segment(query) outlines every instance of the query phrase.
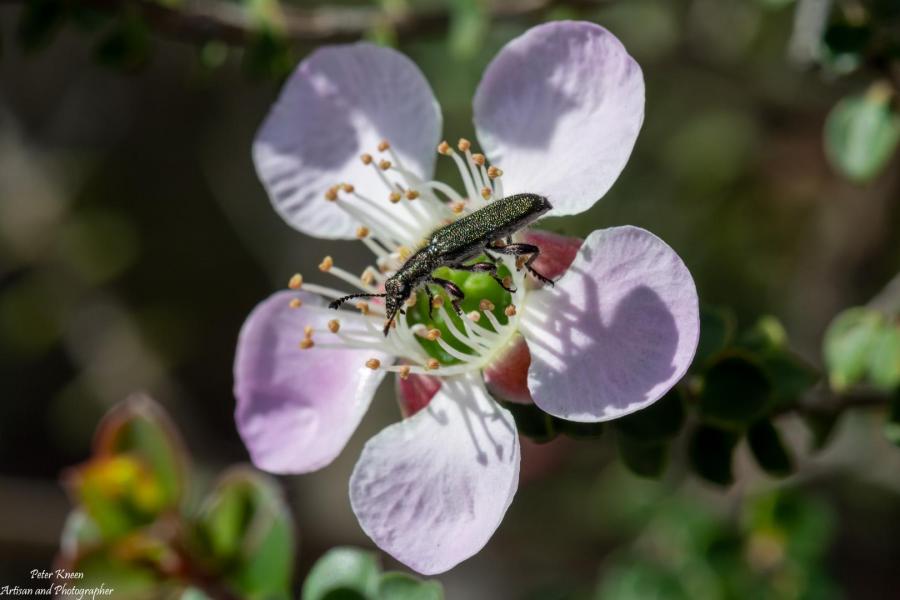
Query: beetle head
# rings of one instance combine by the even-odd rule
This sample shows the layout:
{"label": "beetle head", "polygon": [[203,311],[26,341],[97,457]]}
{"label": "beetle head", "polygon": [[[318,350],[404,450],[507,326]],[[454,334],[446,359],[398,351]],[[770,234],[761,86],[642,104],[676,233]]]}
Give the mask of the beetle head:
{"label": "beetle head", "polygon": [[386,336],[392,323],[396,317],[402,306],[411,293],[411,287],[409,283],[393,275],[385,281],[386,305],[386,321],[384,331]]}

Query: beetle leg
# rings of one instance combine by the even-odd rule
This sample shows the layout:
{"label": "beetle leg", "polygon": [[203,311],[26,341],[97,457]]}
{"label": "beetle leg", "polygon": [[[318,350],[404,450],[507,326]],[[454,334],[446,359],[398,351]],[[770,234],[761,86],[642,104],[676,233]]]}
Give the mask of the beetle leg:
{"label": "beetle leg", "polygon": [[511,293],[513,293],[517,290],[508,288],[497,274],[497,268],[496,264],[484,262],[468,265],[459,265],[452,267],[458,270],[480,273],[487,273],[505,290]]}
{"label": "beetle leg", "polygon": [[532,263],[537,259],[540,254],[540,248],[534,244],[517,243],[510,244],[500,248],[496,247],[490,248],[499,253],[519,257],[530,255],[521,266],[524,266],[534,277],[543,282],[552,286],[554,285],[554,281],[541,274],[532,267]]}
{"label": "beetle leg", "polygon": [[454,282],[444,279],[435,277],[431,277],[430,282],[434,283],[444,288],[451,297],[451,302],[457,313],[463,313],[459,303],[465,296],[461,289]]}
{"label": "beetle leg", "polygon": [[428,303],[428,308],[429,320],[433,319],[433,294],[429,286],[425,284],[424,289],[427,297]]}

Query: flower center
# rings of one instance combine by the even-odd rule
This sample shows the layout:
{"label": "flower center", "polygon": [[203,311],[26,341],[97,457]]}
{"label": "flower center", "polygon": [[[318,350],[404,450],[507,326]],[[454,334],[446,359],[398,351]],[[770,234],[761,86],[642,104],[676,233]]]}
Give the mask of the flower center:
{"label": "flower center", "polygon": [[[404,378],[413,372],[449,376],[482,369],[510,342],[517,328],[518,316],[527,294],[524,272],[511,256],[481,257],[473,262],[496,261],[503,287],[489,275],[440,267],[433,276],[452,281],[464,294],[458,315],[445,291],[433,286],[431,306],[427,294],[421,289],[407,300],[404,313],[396,318],[386,338],[381,332],[385,317],[384,301],[376,296],[383,292],[385,280],[398,270],[415,250],[426,244],[433,232],[503,196],[501,169],[488,165],[483,154],[473,153],[469,140],[460,139],[455,150],[445,141],[438,145],[437,153],[452,159],[458,168],[465,191],[464,196],[442,181],[425,181],[406,168],[387,140],[377,144],[378,158],[368,153],[361,155],[361,162],[374,170],[384,190],[358,190],[352,182],[341,182],[326,190],[325,197],[360,223],[356,236],[374,254],[374,263],[357,276],[335,265],[330,256],[323,259],[318,268],[353,287],[360,298],[354,305],[363,318],[341,321],[339,315],[322,306],[308,307],[309,311],[328,311],[333,317],[322,332],[308,325],[299,347],[308,351],[317,347],[369,349],[397,357],[399,363],[386,365],[374,357],[366,362],[366,367],[397,372]],[[349,295],[343,290],[304,282],[299,274],[290,279],[289,288],[309,291],[333,300]],[[300,298],[291,300],[291,307],[301,307]]]}

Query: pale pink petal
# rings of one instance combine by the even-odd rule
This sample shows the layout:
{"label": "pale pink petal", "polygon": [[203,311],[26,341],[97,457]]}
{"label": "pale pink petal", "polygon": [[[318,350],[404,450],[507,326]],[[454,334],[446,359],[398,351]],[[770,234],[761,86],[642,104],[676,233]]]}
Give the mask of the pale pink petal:
{"label": "pale pink petal", "polygon": [[[353,238],[358,223],[335,204],[326,202],[323,195],[330,187],[340,183],[352,183],[358,191],[391,208],[387,200],[389,193],[372,166],[363,165],[359,157],[363,152],[390,159],[389,154],[379,155],[376,147],[382,139],[388,140],[405,168],[426,180],[432,175],[441,128],[440,109],[424,76],[412,61],[399,52],[367,43],[319,48],[302,62],[288,80],[257,135],[253,147],[253,156],[257,171],[276,210],[290,225],[307,234],[324,238]],[[391,216],[404,221],[410,214],[397,206]],[[342,194],[340,199],[357,205],[359,201]]]}
{"label": "pale pink petal", "polygon": [[352,475],[350,485],[351,505],[362,527],[378,546],[409,567],[425,575],[444,572],[478,552],[497,529],[517,489],[520,458],[519,440],[512,415],[491,400],[477,378],[448,378],[427,407],[408,419],[388,427],[367,443]]}
{"label": "pale pink petal", "polygon": [[535,27],[506,45],[486,70],[474,99],[474,118],[479,140],[490,159],[504,170],[503,182],[505,194],[528,192],[546,196],[554,207],[551,216],[575,214],[588,209],[609,190],[626,164],[635,143],[644,116],[644,84],[641,69],[614,35],[600,26],[585,22],[557,21]]}
{"label": "pale pink petal", "polygon": [[396,383],[395,387],[397,400],[403,417],[407,418],[417,413],[428,405],[436,393],[440,390],[442,381],[440,378],[428,375],[410,374],[405,378],[398,375],[395,379]]}
{"label": "pale pink petal", "polygon": [[646,407],[661,397],[685,374],[693,358],[699,337],[699,314],[697,293],[690,273],[676,253],[664,242],[650,232],[636,227],[627,226],[595,231],[584,242],[573,264],[557,285],[530,293],[522,320],[522,329],[531,352],[528,385],[535,403],[546,412],[568,420],[587,422],[610,420]]}
{"label": "pale pink petal", "polygon": [[[318,330],[313,335],[313,341],[336,341],[325,326],[329,319],[340,317],[344,330],[361,327],[361,316],[345,312],[332,314],[311,307],[324,308],[324,302],[317,296],[301,292],[278,292],[258,305],[245,322],[239,337],[234,367],[237,427],[255,465],[261,469],[277,473],[306,473],[326,466],[340,453],[367,409],[385,371],[374,371],[363,366],[369,358],[377,358],[386,364],[391,358],[383,353],[348,349],[300,348],[299,343],[304,337],[304,326],[309,325]],[[302,298],[303,306],[295,309],[288,306],[292,298]]]}

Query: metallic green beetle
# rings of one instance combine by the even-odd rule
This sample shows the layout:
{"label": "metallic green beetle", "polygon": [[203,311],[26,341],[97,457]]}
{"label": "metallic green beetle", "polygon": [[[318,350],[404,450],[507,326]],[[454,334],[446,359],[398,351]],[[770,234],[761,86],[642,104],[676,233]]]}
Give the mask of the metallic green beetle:
{"label": "metallic green beetle", "polygon": [[532,223],[552,208],[547,198],[533,194],[518,194],[500,199],[434,232],[423,247],[413,254],[385,283],[385,292],[376,294],[353,294],[335,300],[328,305],[335,310],[346,300],[363,297],[385,297],[387,319],[384,329],[385,337],[400,308],[420,286],[424,286],[430,301],[432,296],[428,284],[439,285],[448,293],[457,312],[461,312],[459,303],[464,297],[462,290],[451,281],[433,276],[433,271],[440,267],[490,274],[501,286],[510,291],[497,274],[497,262],[481,262],[469,265],[462,264],[483,254],[496,261],[492,253],[529,257],[522,265],[538,280],[553,286],[553,281],[536,271],[531,265],[541,253],[539,247],[532,244],[511,243],[512,234]]}

